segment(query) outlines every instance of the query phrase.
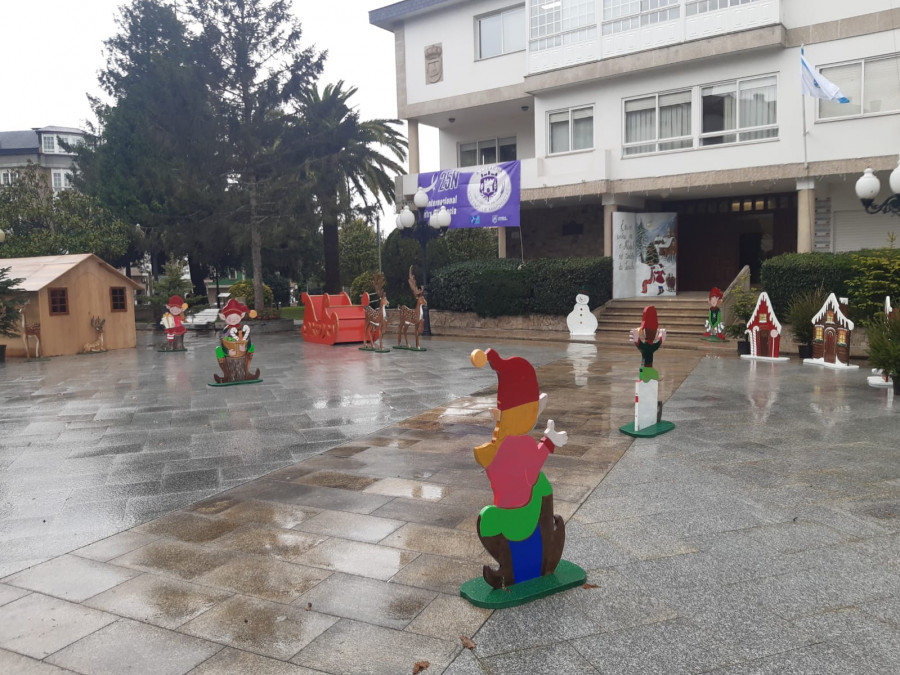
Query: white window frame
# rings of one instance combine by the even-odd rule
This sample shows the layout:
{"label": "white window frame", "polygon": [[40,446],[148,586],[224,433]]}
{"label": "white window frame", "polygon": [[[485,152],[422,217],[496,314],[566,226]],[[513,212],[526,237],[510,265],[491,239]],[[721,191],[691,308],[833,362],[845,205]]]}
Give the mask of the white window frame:
{"label": "white window frame", "polygon": [[[594,124],[595,120],[593,104],[583,105],[549,111],[546,118],[547,148],[547,154],[551,156],[590,151],[594,149]],[[591,126],[591,141],[590,146],[581,148],[574,148],[574,124],[575,114],[586,110],[590,110]],[[568,139],[566,149],[562,150],[554,150],[552,136],[552,118],[563,113],[567,114]]]}
{"label": "white window frame", "polygon": [[[699,111],[701,118],[698,138],[700,147],[741,144],[763,140],[774,140],[778,138],[779,126],[777,121],[778,83],[778,75],[774,73],[758,75],[699,85]],[[755,81],[770,78],[775,79],[775,99],[776,109],[775,122],[766,125],[742,126],[740,95],[743,85],[748,85]],[[736,98],[736,121],[734,130],[727,130],[704,132],[702,124],[703,112],[703,88],[727,85],[734,83]],[[704,144],[704,140],[717,138],[721,136],[735,136],[735,140]],[[775,136],[742,139],[741,136],[752,135],[773,131]]]}
{"label": "white window frame", "polygon": [[685,3],[685,12],[686,16],[691,16],[704,13],[721,10],[758,1],[756,0],[693,0]]}
{"label": "white window frame", "polygon": [[46,133],[42,137],[42,153],[56,153],[57,149],[56,134]]}
{"label": "white window frame", "polygon": [[566,44],[573,44],[597,38],[597,22],[595,0],[530,0],[528,31],[529,29],[528,42],[530,51],[539,51],[556,47]]}
{"label": "white window frame", "polygon": [[[525,3],[475,17],[476,42],[476,60],[484,60],[525,50],[526,46],[527,17]],[[501,47],[499,53],[486,56],[482,55],[482,21],[496,17],[500,17],[500,35]],[[520,42],[516,45],[506,46],[504,24],[515,13],[521,13],[521,21],[523,25],[523,31]]]}
{"label": "white window frame", "polygon": [[[622,132],[622,157],[629,157],[666,152],[676,152],[692,148],[696,145],[694,117],[696,109],[695,88],[686,88],[627,98],[623,99],[622,114],[623,127]],[[688,94],[690,107],[690,125],[691,133],[686,135],[661,138],[660,134],[661,118],[659,101],[661,97],[679,94]],[[625,109],[628,103],[634,101],[638,101],[654,98],[655,119],[654,138],[640,141],[627,142],[627,114]],[[677,148],[676,147],[660,149],[660,145],[672,145],[685,142],[689,141],[688,146]],[[638,150],[642,147],[652,145],[653,149],[628,153],[629,148]]]}
{"label": "white window frame", "polygon": [[0,170],[0,187],[7,187],[13,185],[18,176],[18,171],[11,169]]}
{"label": "white window frame", "polygon": [[680,16],[681,0],[603,0],[603,11],[602,34],[607,35],[636,30],[660,23],[678,20]]}
{"label": "white window frame", "polygon": [[[826,122],[900,113],[900,104],[896,107],[882,108],[878,110],[867,110],[867,78],[866,71],[872,64],[894,58],[900,65],[900,53],[891,53],[882,55],[837,63],[818,67],[821,74],[838,86],[844,94],[850,98],[851,104],[843,104],[818,99],[816,122]],[[849,66],[859,66],[859,87],[858,102],[856,98],[856,91],[846,82],[841,83],[841,77],[834,72],[837,68],[845,68]],[[853,103],[858,103],[859,112],[847,112],[854,109]],[[900,83],[894,82],[894,84],[900,87]],[[896,96],[899,92],[892,92]]]}
{"label": "white window frame", "polygon": [[52,189],[55,191],[70,189],[72,186],[72,175],[70,171],[59,169],[54,169],[51,173],[51,181]]}
{"label": "white window frame", "polygon": [[[457,159],[459,167],[470,166],[479,166],[486,165],[479,162],[481,148],[493,143],[497,160],[490,164],[513,160],[504,160],[500,159],[500,147],[511,145],[516,149],[516,157],[518,157],[517,137],[513,136],[507,137],[498,137],[458,143],[457,150]],[[475,145],[475,163],[463,163],[463,159],[462,154],[463,150],[463,146],[470,146]]]}

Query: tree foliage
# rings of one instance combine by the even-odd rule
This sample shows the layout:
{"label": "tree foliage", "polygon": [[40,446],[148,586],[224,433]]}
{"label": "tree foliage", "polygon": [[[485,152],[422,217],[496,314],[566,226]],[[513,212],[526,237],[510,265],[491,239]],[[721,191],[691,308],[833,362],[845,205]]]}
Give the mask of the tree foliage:
{"label": "tree foliage", "polygon": [[364,272],[371,272],[377,269],[378,263],[378,244],[375,230],[360,218],[353,218],[342,225],[339,232],[340,260],[340,279],[347,281],[353,281]]}
{"label": "tree foliage", "polygon": [[134,235],[133,228],[117,218],[96,199],[75,190],[64,190],[54,194],[45,175],[34,164],[20,170],[16,181],[12,185],[0,187],[0,228],[6,232],[6,242],[0,245],[0,257],[24,257],[84,253],[94,253],[108,262],[115,263],[126,251]]}
{"label": "tree foliage", "polygon": [[9,267],[0,267],[0,336],[9,337],[18,336],[21,319],[21,309],[25,302],[24,295],[16,290],[24,279],[14,279],[9,277]]}

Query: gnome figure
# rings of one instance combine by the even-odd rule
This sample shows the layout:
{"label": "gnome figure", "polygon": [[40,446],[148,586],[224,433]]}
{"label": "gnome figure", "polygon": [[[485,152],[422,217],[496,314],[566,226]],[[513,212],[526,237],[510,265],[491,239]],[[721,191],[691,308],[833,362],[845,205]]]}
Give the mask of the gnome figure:
{"label": "gnome figure", "polygon": [[167,344],[161,349],[165,351],[184,351],[184,346],[183,342],[186,329],[182,321],[182,315],[188,306],[179,295],[172,295],[167,304],[167,311],[163,316],[160,322],[166,331]]}
{"label": "gnome figure", "polygon": [[709,304],[709,309],[707,318],[705,322],[705,331],[703,335],[704,338],[714,337],[725,341],[724,323],[722,317],[720,305],[723,297],[722,291],[717,287],[713,287],[710,291],[708,300]]}
{"label": "gnome figure", "polygon": [[477,524],[478,535],[486,549],[499,563],[497,570],[487,565],[483,568],[483,579],[495,589],[554,573],[561,558],[566,535],[562,517],[553,515],[552,487],[541,469],[549,453],[567,443],[567,432],[556,430],[553,420],[548,420],[543,436],[538,442],[529,435],[546,403],[547,395],[539,392],[536,374],[532,364],[520,357],[501,358],[494,349],[472,351],[470,360],[477,368],[489,364],[498,376],[497,408],[491,410],[496,423],[491,441],[474,449],[475,460],[486,470],[494,496],[494,504],[481,509]]}
{"label": "gnome figure", "polygon": [[259,369],[251,373],[250,366],[254,351],[254,346],[250,339],[250,328],[246,325],[240,326],[244,316],[248,315],[253,319],[257,313],[232,297],[220,313],[220,318],[224,319],[225,324],[216,353],[219,364],[223,372],[223,376],[214,375],[215,380],[218,384],[251,381],[257,381],[259,377]]}

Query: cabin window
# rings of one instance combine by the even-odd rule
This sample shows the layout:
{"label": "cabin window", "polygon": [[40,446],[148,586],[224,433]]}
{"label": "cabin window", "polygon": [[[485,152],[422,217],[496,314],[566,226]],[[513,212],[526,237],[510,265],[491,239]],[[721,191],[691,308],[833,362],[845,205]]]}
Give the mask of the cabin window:
{"label": "cabin window", "polygon": [[49,288],[50,315],[65,315],[69,313],[68,301],[66,288]]}
{"label": "cabin window", "polygon": [[127,311],[127,299],[125,287],[110,287],[111,299],[111,311]]}

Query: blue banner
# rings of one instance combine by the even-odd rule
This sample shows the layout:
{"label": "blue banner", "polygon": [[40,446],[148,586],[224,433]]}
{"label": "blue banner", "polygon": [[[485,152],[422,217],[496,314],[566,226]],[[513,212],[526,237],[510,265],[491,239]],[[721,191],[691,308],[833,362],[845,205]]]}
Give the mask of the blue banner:
{"label": "blue banner", "polygon": [[454,169],[418,174],[418,186],[426,191],[429,200],[423,216],[427,219],[443,205],[451,215],[451,228],[496,227],[520,227],[520,161],[513,161],[483,166],[471,171]]}

